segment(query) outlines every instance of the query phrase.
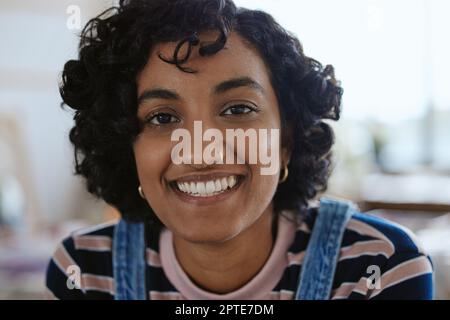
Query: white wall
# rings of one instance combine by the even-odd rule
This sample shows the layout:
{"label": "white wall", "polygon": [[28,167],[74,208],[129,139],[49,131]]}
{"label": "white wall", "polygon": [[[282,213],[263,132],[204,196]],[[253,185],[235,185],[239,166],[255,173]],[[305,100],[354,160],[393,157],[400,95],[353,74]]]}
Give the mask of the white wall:
{"label": "white wall", "polygon": [[63,220],[69,217],[81,217],[92,214],[100,214],[97,209],[97,202],[86,192],[80,178],[73,177],[73,153],[67,135],[72,123],[72,114],[59,108],[61,100],[58,91],[58,80],[65,61],[76,56],[78,30],[69,30],[66,24],[69,15],[66,11],[69,5],[77,5],[80,9],[82,25],[90,18],[104,9],[110,1],[49,1],[19,1],[9,0],[0,2],[0,116],[7,115],[16,119],[20,127],[28,163],[26,174],[38,201],[34,210],[43,216],[38,219],[54,221]]}
{"label": "white wall", "polygon": [[416,119],[425,113],[427,100],[432,97],[436,108],[450,110],[450,90],[448,90],[448,74],[450,70],[450,21],[447,17],[450,10],[450,0],[314,0],[234,0],[238,6],[261,9],[270,13],[285,27],[296,34],[304,46],[306,54],[315,58],[324,64],[332,64],[345,89],[343,117],[358,119],[371,118],[395,123],[407,119]]}

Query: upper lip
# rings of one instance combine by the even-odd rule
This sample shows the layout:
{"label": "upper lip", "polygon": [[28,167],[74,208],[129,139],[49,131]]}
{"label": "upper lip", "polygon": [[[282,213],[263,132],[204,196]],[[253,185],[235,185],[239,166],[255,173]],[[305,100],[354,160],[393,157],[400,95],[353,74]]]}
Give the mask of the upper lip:
{"label": "upper lip", "polygon": [[196,172],[196,173],[184,175],[170,180],[172,182],[185,182],[198,181],[196,182],[209,181],[219,179],[225,177],[231,176],[232,175],[241,176],[245,175],[243,173],[229,172],[203,172],[205,173]]}

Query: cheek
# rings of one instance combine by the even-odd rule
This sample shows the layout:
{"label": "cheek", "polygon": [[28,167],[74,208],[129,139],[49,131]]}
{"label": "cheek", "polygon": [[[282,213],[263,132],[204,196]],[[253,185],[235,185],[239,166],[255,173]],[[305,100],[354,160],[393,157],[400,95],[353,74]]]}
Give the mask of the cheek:
{"label": "cheek", "polygon": [[281,154],[280,151],[280,130],[276,123],[271,123],[265,128],[269,128],[263,136],[259,135],[258,138],[258,164],[250,165],[252,174],[250,188],[253,205],[265,208],[272,200],[278,186]]}
{"label": "cheek", "polygon": [[251,182],[249,185],[249,193],[250,191],[249,199],[252,201],[253,205],[261,208],[265,208],[272,200],[278,186],[278,175],[261,175],[261,165],[253,165],[251,169],[252,173]]}
{"label": "cheek", "polygon": [[150,188],[157,185],[170,162],[170,154],[171,148],[170,144],[165,143],[156,139],[147,139],[144,137],[139,137],[134,144],[134,152],[137,170],[141,184]]}
{"label": "cheek", "polygon": [[262,180],[268,181],[272,181],[278,177],[281,166],[281,136],[280,128],[274,127],[267,129],[259,129],[256,147],[247,151],[251,153],[256,153],[257,161],[257,165],[253,167],[252,173],[256,176],[260,176]]}

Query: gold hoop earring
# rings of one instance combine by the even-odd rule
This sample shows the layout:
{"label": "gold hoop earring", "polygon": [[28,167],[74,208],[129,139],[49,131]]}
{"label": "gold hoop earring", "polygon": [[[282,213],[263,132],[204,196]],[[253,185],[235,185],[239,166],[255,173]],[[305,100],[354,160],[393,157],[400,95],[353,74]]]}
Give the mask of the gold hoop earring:
{"label": "gold hoop earring", "polygon": [[141,186],[138,187],[138,192],[140,196],[144,199],[145,199],[145,194],[144,196],[143,190]]}
{"label": "gold hoop earring", "polygon": [[287,180],[289,172],[288,173],[288,168],[287,164],[284,168],[283,172],[283,176],[282,177],[279,181],[279,184],[283,183]]}

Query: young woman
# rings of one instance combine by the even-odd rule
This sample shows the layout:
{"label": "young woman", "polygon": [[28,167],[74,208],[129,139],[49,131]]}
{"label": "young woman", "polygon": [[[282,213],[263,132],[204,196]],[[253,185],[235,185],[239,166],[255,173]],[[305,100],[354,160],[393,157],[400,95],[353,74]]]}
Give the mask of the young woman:
{"label": "young woman", "polygon": [[[49,297],[61,299],[428,299],[432,297],[432,267],[429,259],[408,231],[389,222],[361,214],[349,203],[328,199],[312,202],[326,187],[329,174],[333,132],[323,119],[339,120],[342,90],[331,66],[325,66],[305,55],[298,39],[283,28],[267,13],[235,7],[232,0],[128,0],[91,20],[82,32],[78,59],[68,61],[64,68],[60,90],[65,104],[75,110],[75,125],[69,135],[75,149],[76,173],[85,177],[89,191],[121,211],[121,221],[76,232],[64,240],[48,265],[47,284]],[[200,143],[201,150],[226,132],[258,132],[248,136],[243,150],[224,138],[211,160],[195,147],[183,149],[182,162],[173,160],[179,141],[172,136],[178,129]],[[262,153],[273,156],[275,173],[263,174],[268,162],[250,161],[255,144]],[[202,136],[209,128],[216,138]],[[280,135],[260,136],[261,132],[274,132]],[[229,154],[237,161],[224,161]]]}

